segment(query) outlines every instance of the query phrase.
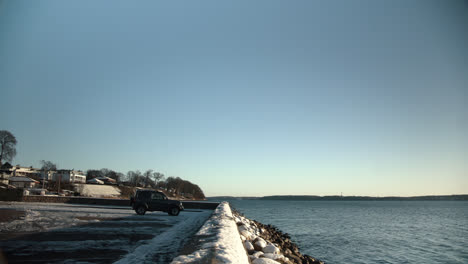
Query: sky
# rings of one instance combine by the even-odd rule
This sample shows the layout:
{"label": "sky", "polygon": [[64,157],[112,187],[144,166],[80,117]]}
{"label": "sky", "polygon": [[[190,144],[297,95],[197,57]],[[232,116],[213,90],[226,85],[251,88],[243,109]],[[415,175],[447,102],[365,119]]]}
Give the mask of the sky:
{"label": "sky", "polygon": [[322,1],[122,1],[0,0],[0,130],[8,130],[17,137],[17,154],[12,163],[40,168],[39,160],[51,160],[64,169],[94,169],[107,168],[122,172],[151,169],[198,184],[207,196],[321,195],[337,195],[408,196],[438,194],[468,194],[468,1],[409,1],[350,1],[344,0]]}

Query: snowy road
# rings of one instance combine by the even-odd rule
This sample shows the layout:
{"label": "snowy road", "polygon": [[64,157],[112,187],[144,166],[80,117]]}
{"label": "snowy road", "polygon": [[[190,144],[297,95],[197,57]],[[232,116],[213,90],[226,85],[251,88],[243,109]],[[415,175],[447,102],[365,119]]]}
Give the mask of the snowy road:
{"label": "snowy road", "polygon": [[14,203],[0,202],[0,248],[9,263],[112,263],[118,261],[122,263],[167,263],[177,256],[180,250],[191,235],[197,232],[213,211],[209,210],[189,210],[181,212],[179,216],[175,217],[161,212],[150,212],[143,216],[136,215],[129,207],[76,205],[62,204],[27,203]]}

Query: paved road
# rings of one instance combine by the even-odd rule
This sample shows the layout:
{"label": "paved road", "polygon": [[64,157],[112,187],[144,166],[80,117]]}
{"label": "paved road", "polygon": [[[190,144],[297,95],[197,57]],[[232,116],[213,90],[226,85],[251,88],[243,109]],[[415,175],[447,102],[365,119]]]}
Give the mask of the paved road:
{"label": "paved road", "polygon": [[0,248],[9,263],[112,263],[116,261],[140,263],[168,263],[176,256],[190,238],[201,226],[211,214],[212,210],[189,210],[181,212],[179,216],[175,217],[161,212],[152,212],[140,217],[128,208],[122,207],[90,206],[60,204],[10,203],[1,202],[0,207]]}

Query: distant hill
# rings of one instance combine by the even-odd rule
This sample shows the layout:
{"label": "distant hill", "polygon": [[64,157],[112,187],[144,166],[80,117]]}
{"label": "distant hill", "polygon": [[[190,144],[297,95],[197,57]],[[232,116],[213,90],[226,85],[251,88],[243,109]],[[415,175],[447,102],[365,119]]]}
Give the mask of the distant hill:
{"label": "distant hill", "polygon": [[245,197],[227,196],[213,196],[206,199],[211,200],[257,200],[263,197]]}
{"label": "distant hill", "polygon": [[231,200],[235,199],[250,200],[280,200],[303,201],[459,201],[457,200],[463,201],[468,200],[468,195],[438,195],[424,196],[402,197],[393,196],[383,197],[359,196],[324,196],[302,195],[273,195],[275,196],[253,197],[241,197],[225,196],[209,197],[208,200],[224,200],[222,199]]}
{"label": "distant hill", "polygon": [[447,195],[439,196],[441,195],[427,196],[401,197],[392,196],[386,197],[357,196],[296,196],[288,195],[286,196],[280,195],[276,196],[267,196],[259,198],[261,200],[306,200],[304,201],[313,200],[336,201],[377,201],[375,200],[384,201],[420,201],[438,201],[445,200],[443,201],[462,200],[468,200],[468,195]]}

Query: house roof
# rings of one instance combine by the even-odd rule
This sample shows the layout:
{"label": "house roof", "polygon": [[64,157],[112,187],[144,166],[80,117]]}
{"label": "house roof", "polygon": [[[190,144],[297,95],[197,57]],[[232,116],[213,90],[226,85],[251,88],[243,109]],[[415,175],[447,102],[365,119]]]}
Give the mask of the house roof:
{"label": "house roof", "polygon": [[38,182],[28,177],[18,176],[13,176],[15,177],[10,177],[9,180],[11,182]]}
{"label": "house roof", "polygon": [[79,170],[77,170],[71,169],[73,170],[65,169],[59,169],[61,170],[56,170],[57,173],[72,173],[79,174],[83,174],[83,172]]}
{"label": "house roof", "polygon": [[15,170],[30,171],[40,171],[40,169],[31,167],[24,167],[20,166],[16,165],[18,166],[12,166],[11,169]]}
{"label": "house roof", "polygon": [[94,179],[98,179],[102,181],[107,181],[116,182],[116,180],[106,176],[99,176],[101,177],[97,177]]}
{"label": "house roof", "polygon": [[94,178],[89,180],[86,182],[91,183],[95,183],[104,184],[104,182],[98,179]]}

